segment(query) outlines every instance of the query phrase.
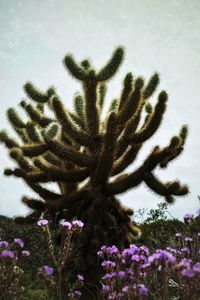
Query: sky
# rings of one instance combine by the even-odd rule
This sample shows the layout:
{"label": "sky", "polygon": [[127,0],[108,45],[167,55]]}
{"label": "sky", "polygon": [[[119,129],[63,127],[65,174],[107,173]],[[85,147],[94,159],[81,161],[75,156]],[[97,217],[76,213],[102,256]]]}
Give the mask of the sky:
{"label": "sky", "polygon": [[[81,88],[79,84],[69,76],[64,68],[62,60],[66,53],[73,53],[78,62],[89,56],[98,70],[110,57],[114,49],[119,45],[124,47],[126,52],[125,60],[118,73],[109,83],[106,101],[108,107],[111,99],[115,98],[119,95],[121,88],[121,83],[126,73],[131,71],[136,76],[142,76],[147,80],[156,70],[160,75],[161,81],[158,92],[165,88],[169,95],[168,108],[161,126],[156,134],[146,143],[135,164],[131,166],[132,170],[139,166],[154,145],[166,146],[172,136],[178,133],[182,124],[187,124],[189,128],[189,136],[183,153],[165,169],[155,171],[162,181],[178,179],[189,186],[190,194],[185,197],[177,197],[175,204],[168,208],[172,216],[180,218],[187,212],[195,213],[200,204],[197,197],[200,193],[199,184],[200,165],[199,160],[200,136],[199,132],[200,96],[199,92],[200,80],[200,0],[120,0],[69,0],[0,0],[0,128],[13,133],[6,118],[6,110],[10,107],[17,107],[21,99],[25,97],[23,86],[26,81],[31,81],[40,89],[45,90],[53,83],[68,108],[72,108],[72,95]],[[3,168],[14,167],[14,163],[8,156],[6,149],[0,144],[0,214],[9,216],[26,215],[28,210],[20,201],[22,195],[33,195],[21,180],[3,176]],[[124,205],[131,207],[135,210],[142,208],[148,209],[155,208],[162,198],[150,191],[142,184],[139,188],[133,189],[119,197]],[[155,103],[156,99],[156,93],[150,102]]]}

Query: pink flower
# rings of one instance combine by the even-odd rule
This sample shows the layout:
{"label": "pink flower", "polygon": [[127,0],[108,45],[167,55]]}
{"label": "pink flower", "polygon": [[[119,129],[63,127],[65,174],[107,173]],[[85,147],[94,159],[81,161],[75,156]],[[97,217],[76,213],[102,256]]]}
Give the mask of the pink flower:
{"label": "pink flower", "polygon": [[72,226],[71,223],[64,220],[61,220],[60,223],[61,226],[67,228],[69,230],[71,230]]}
{"label": "pink flower", "polygon": [[114,245],[110,247],[107,247],[107,252],[110,254],[117,253],[118,252],[118,248]]}
{"label": "pink flower", "polygon": [[84,277],[82,275],[78,274],[78,276],[77,274],[78,280],[83,281],[84,281]]}
{"label": "pink flower", "polygon": [[6,249],[9,245],[10,244],[6,241],[0,241],[0,247],[5,247]]}
{"label": "pink flower", "polygon": [[148,294],[148,290],[143,284],[139,284],[138,287],[138,291],[140,296],[146,296]]}
{"label": "pink flower", "polygon": [[23,250],[22,252],[22,256],[26,257],[30,256],[30,252],[27,250]]}
{"label": "pink flower", "polygon": [[193,266],[193,270],[198,273],[200,273],[200,262],[198,262]]}
{"label": "pink flower", "polygon": [[177,238],[182,236],[182,233],[177,233],[176,232],[175,237],[177,237]]}
{"label": "pink flower", "polygon": [[185,277],[189,277],[190,278],[195,276],[196,274],[194,270],[192,269],[185,269],[181,271],[181,275]]}
{"label": "pink flower", "polygon": [[23,240],[19,238],[15,238],[14,241],[17,245],[18,244],[22,249],[24,246],[24,241]]}
{"label": "pink flower", "polygon": [[81,228],[85,225],[84,224],[83,222],[79,220],[74,220],[76,221],[72,221],[72,223],[73,227],[83,229]]}
{"label": "pink flower", "polygon": [[43,268],[45,275],[49,276],[53,275],[54,271],[54,268],[53,268],[49,266],[44,266]]}
{"label": "pink flower", "polygon": [[193,218],[193,214],[187,213],[184,215],[184,221],[185,223],[189,223]]}
{"label": "pink flower", "polygon": [[190,237],[186,237],[185,240],[187,242],[192,242],[194,240]]}
{"label": "pink flower", "polygon": [[37,225],[40,226],[44,226],[48,224],[48,220],[44,219],[39,219],[41,220],[37,221]]}
{"label": "pink flower", "polygon": [[15,255],[13,251],[7,250],[3,250],[1,253],[1,257],[14,259],[15,257]]}

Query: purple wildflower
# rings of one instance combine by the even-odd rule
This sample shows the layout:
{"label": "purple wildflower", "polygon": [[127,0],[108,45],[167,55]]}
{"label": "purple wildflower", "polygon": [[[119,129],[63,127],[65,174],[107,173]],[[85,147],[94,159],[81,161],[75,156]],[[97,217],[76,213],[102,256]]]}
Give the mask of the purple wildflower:
{"label": "purple wildflower", "polygon": [[9,245],[10,244],[6,241],[0,241],[0,247],[5,247],[6,249]]}
{"label": "purple wildflower", "polygon": [[103,250],[101,251],[106,250],[107,247],[104,245],[103,246],[102,245],[100,249]]}
{"label": "purple wildflower", "polygon": [[194,265],[193,266],[193,270],[198,273],[200,273],[200,262],[198,262]]}
{"label": "purple wildflower", "polygon": [[150,264],[155,263],[159,263],[163,262],[164,264],[171,265],[175,263],[176,261],[176,257],[174,256],[169,252],[165,250],[158,249],[157,251],[156,249],[156,253],[155,253],[150,256],[149,255],[148,261]]}
{"label": "purple wildflower", "polygon": [[97,252],[97,254],[99,257],[103,257],[103,253],[104,255],[103,250],[102,252],[101,250]]}
{"label": "purple wildflower", "polygon": [[138,291],[141,296],[146,296],[148,293],[148,289],[142,284],[140,284],[136,287],[138,287]]}
{"label": "purple wildflower", "polygon": [[48,224],[48,220],[44,219],[39,219],[41,220],[37,221],[37,225],[40,226],[44,226]]}
{"label": "purple wildflower", "polygon": [[182,247],[180,251],[185,254],[189,254],[190,252],[189,248],[188,247],[184,247],[183,249]]}
{"label": "purple wildflower", "polygon": [[175,237],[180,238],[178,237],[182,237],[182,233],[179,232],[175,234]]}
{"label": "purple wildflower", "polygon": [[129,286],[124,286],[122,289],[123,294],[124,293],[127,293],[129,290]]}
{"label": "purple wildflower", "polygon": [[23,240],[19,238],[15,238],[14,241],[14,242],[22,248],[24,247],[24,241]]}
{"label": "purple wildflower", "polygon": [[117,247],[113,245],[114,246],[108,247],[107,248],[108,255],[109,254],[117,253],[118,252],[118,248]]}
{"label": "purple wildflower", "polygon": [[72,223],[73,227],[77,228],[82,229],[82,228],[84,225],[84,223],[83,222],[79,220],[74,220],[76,221],[72,221]]}
{"label": "purple wildflower", "polygon": [[141,251],[140,250],[135,244],[131,244],[129,248],[132,250],[133,254],[137,254]]}
{"label": "purple wildflower", "polygon": [[184,222],[187,223],[189,223],[193,218],[193,214],[187,213],[186,213],[183,218],[184,218]]}
{"label": "purple wildflower", "polygon": [[75,290],[74,293],[75,295],[80,296],[82,295],[81,291]]}
{"label": "purple wildflower", "polygon": [[192,242],[194,240],[190,237],[186,237],[185,240],[187,242]]}
{"label": "purple wildflower", "polygon": [[108,280],[116,276],[116,273],[114,272],[110,273],[106,273],[102,278],[102,280]]}
{"label": "purple wildflower", "polygon": [[140,250],[141,254],[147,255],[148,257],[149,253],[149,249],[145,246],[144,245],[140,247]]}
{"label": "purple wildflower", "polygon": [[1,257],[14,259],[15,257],[15,255],[13,251],[9,250],[3,250],[1,253]]}
{"label": "purple wildflower", "polygon": [[168,247],[165,249],[175,255],[177,254],[177,250],[171,247]]}
{"label": "purple wildflower", "polygon": [[179,268],[185,268],[189,269],[191,265],[191,259],[183,258],[179,263],[177,266]]}
{"label": "purple wildflower", "polygon": [[23,250],[22,252],[22,256],[26,257],[30,256],[30,252],[27,250]]}
{"label": "purple wildflower", "polygon": [[120,271],[116,274],[118,278],[122,279],[126,277],[126,273],[124,271]]}
{"label": "purple wildflower", "polygon": [[71,230],[72,226],[72,224],[71,223],[66,221],[67,220],[61,220],[60,223],[61,226],[68,229],[69,230]]}
{"label": "purple wildflower", "polygon": [[105,293],[109,292],[110,288],[110,286],[108,285],[103,285],[102,287],[102,291]]}
{"label": "purple wildflower", "polygon": [[141,259],[142,258],[138,255],[133,255],[131,258],[131,260],[135,262],[139,262]]}
{"label": "purple wildflower", "polygon": [[185,269],[181,271],[181,275],[185,277],[190,277],[188,278],[194,277],[196,273],[195,272],[193,269]]}
{"label": "purple wildflower", "polygon": [[49,266],[44,266],[43,268],[45,275],[49,276],[53,275],[54,271],[54,268],[53,268]]}
{"label": "purple wildflower", "polygon": [[79,281],[84,281],[84,277],[82,275],[78,274],[77,276]]}
{"label": "purple wildflower", "polygon": [[116,266],[116,263],[108,260],[109,261],[103,261],[101,265],[103,265],[101,266],[107,268],[114,267]]}
{"label": "purple wildflower", "polygon": [[149,267],[150,265],[150,263],[144,263],[146,264],[142,264],[140,267],[141,270],[143,270]]}

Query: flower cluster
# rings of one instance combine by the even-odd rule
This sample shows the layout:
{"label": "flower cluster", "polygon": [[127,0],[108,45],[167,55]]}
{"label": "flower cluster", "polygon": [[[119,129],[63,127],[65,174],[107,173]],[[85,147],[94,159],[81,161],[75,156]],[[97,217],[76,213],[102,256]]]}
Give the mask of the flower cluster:
{"label": "flower cluster", "polygon": [[[41,268],[39,268],[38,275],[43,278],[46,285],[49,290],[52,290],[52,295],[60,299],[65,296],[63,294],[62,280],[61,277],[66,276],[63,271],[67,261],[69,254],[71,250],[71,245],[72,239],[74,235],[80,233],[82,230],[84,225],[82,221],[78,220],[74,220],[70,222],[64,219],[60,221],[58,230],[61,237],[61,244],[59,248],[60,249],[56,249],[56,244],[54,240],[53,241],[53,236],[50,229],[50,222],[46,219],[43,218],[37,221],[37,225],[42,228],[46,238],[50,255],[54,267],[45,265]],[[77,279],[73,286],[69,285],[68,294],[68,299],[79,299],[81,296],[81,291],[79,290],[83,285],[84,280],[83,276],[79,274]]]}
{"label": "flower cluster", "polygon": [[81,295],[82,297],[82,292],[80,290],[81,288],[84,284],[84,277],[80,274],[78,274],[77,277],[77,279],[74,284],[72,289],[70,291],[67,296],[68,297],[67,299],[71,300],[80,299]]}
{"label": "flower cluster", "polygon": [[24,288],[22,284],[23,270],[17,265],[23,258],[30,256],[30,252],[28,250],[24,250],[24,242],[21,238],[16,238],[11,242],[9,242],[4,240],[0,240],[0,279],[1,295],[2,299],[17,299],[22,293]]}
{"label": "flower cluster", "polygon": [[144,283],[144,279],[146,276],[146,269],[148,269],[150,265],[148,261],[149,249],[145,246],[138,247],[132,243],[129,248],[121,251],[114,245],[110,247],[102,246],[100,250],[97,254],[103,261],[101,265],[105,271],[105,273],[102,278],[103,285],[102,288],[102,293],[105,299],[140,299],[145,298],[148,294],[148,289]]}
{"label": "flower cluster", "polygon": [[108,247],[104,245],[97,254],[100,259],[102,260],[101,265],[104,271],[104,274],[102,278],[102,294],[104,298],[108,300],[115,299],[151,299],[170,299],[170,282],[175,283],[177,296],[181,296],[181,299],[189,299],[195,293],[200,290],[200,252],[199,254],[200,244],[198,242],[200,239],[200,234],[197,233],[196,238],[186,237],[181,233],[176,234],[178,248],[167,247],[166,249],[157,249],[154,253],[150,253],[149,249],[145,246],[138,246],[132,243],[129,248],[120,251],[115,245]]}
{"label": "flower cluster", "polygon": [[188,224],[189,224],[195,220],[193,219],[200,217],[200,208],[196,211],[196,215],[190,213],[186,213],[183,218],[185,223]]}

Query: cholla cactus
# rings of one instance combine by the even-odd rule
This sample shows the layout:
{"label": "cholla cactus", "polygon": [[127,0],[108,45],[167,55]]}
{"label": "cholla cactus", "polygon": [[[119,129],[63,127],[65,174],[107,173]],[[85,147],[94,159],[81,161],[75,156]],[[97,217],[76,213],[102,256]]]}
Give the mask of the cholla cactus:
{"label": "cholla cactus", "polygon": [[[0,139],[7,147],[12,158],[19,165],[15,170],[5,169],[5,176],[13,175],[23,179],[30,188],[38,194],[39,199],[31,199],[27,197],[23,197],[22,201],[34,211],[28,216],[15,218],[18,222],[30,223],[38,219],[42,212],[47,211],[52,216],[56,214],[69,220],[76,218],[81,219],[85,224],[85,230],[81,240],[82,250],[87,268],[87,276],[92,278],[93,268],[95,262],[92,258],[102,244],[114,244],[120,247],[128,246],[128,236],[134,232],[131,223],[132,210],[123,207],[115,196],[138,186],[143,182],[152,190],[163,197],[169,203],[174,202],[174,196],[182,196],[188,193],[188,188],[177,181],[163,183],[155,176],[154,171],[159,165],[162,169],[182,152],[187,134],[187,126],[183,126],[178,135],[173,136],[169,144],[162,148],[156,146],[147,157],[140,167],[129,173],[124,170],[135,161],[144,143],[156,132],[161,123],[166,107],[168,95],[164,90],[159,93],[157,103],[154,107],[150,104],[150,100],[159,83],[159,77],[156,72],[146,84],[141,77],[135,78],[130,72],[125,76],[119,98],[112,101],[109,111],[104,120],[101,113],[106,95],[106,84],[116,73],[124,58],[124,50],[119,47],[114,52],[111,58],[103,68],[96,72],[89,60],[84,60],[80,64],[75,61],[72,55],[67,55],[63,61],[66,68],[71,76],[82,83],[83,91],[74,97],[74,112],[68,111],[63,102],[57,94],[55,89],[51,87],[44,93],[38,90],[30,81],[24,85],[25,92],[31,101],[21,101],[21,106],[29,117],[28,123],[20,117],[13,107],[8,109],[7,116],[13,128],[19,136],[20,141],[16,141],[3,130],[0,134]],[[60,194],[45,188],[42,183],[56,182],[60,190]]]}

